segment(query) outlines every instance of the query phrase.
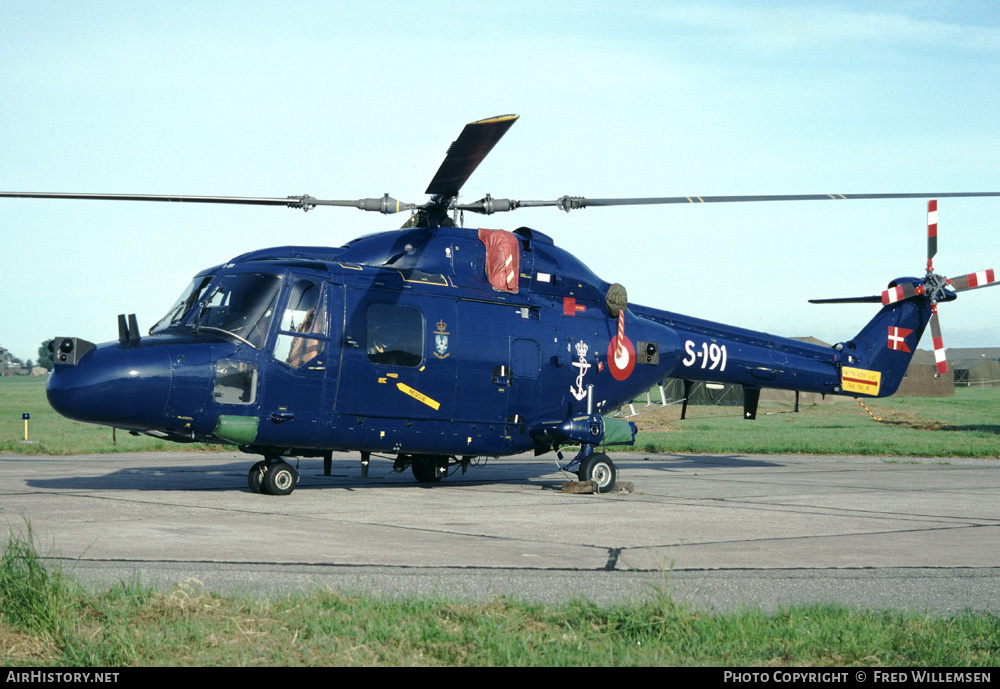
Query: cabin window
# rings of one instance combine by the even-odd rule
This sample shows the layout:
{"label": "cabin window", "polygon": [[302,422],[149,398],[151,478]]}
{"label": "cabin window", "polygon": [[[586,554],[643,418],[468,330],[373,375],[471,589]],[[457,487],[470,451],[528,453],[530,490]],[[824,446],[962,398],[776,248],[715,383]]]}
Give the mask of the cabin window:
{"label": "cabin window", "polygon": [[279,330],[284,331],[277,336],[274,351],[275,357],[296,369],[310,363],[319,364],[321,355],[325,347],[325,341],[315,336],[325,336],[327,332],[326,301],[322,283],[298,277],[293,284],[279,324]]}
{"label": "cabin window", "polygon": [[366,317],[366,346],[368,359],[375,364],[394,366],[417,367],[423,360],[424,327],[422,314],[417,308],[390,304],[374,303],[368,306]]}
{"label": "cabin window", "polygon": [[224,359],[217,362],[216,367],[216,375],[213,396],[216,402],[222,404],[237,404],[248,405],[253,404],[256,400],[258,373],[256,366],[246,362]]}

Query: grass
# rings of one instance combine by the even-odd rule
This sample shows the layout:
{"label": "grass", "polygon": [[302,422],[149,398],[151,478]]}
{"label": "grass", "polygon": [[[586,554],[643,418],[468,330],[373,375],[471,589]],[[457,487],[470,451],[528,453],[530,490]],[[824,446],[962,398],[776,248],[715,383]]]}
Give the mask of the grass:
{"label": "grass", "polygon": [[646,600],[605,607],[581,600],[554,606],[503,599],[476,604],[441,598],[388,598],[347,594],[324,588],[271,600],[256,598],[224,598],[204,592],[195,581],[165,592],[126,581],[104,593],[90,593],[61,571],[44,568],[30,527],[26,535],[10,534],[0,558],[0,664],[7,666],[220,666],[266,665],[516,666],[701,665],[782,668],[809,666],[857,666],[992,667],[1000,663],[1000,617],[992,613],[967,613],[943,618],[914,613],[859,611],[836,605],[796,606],[770,615],[751,610],[728,614],[701,612],[673,599],[666,590],[652,591]]}
{"label": "grass", "polygon": [[[1000,388],[958,388],[953,398],[886,398],[865,402],[874,415],[883,419],[877,422],[859,405],[848,399],[842,403],[806,406],[794,414],[790,405],[762,403],[755,421],[742,420],[740,407],[689,406],[687,420],[680,420],[680,405],[669,406],[634,417],[640,431],[634,450],[642,452],[736,454],[834,454],[892,456],[1000,458]],[[56,414],[46,402],[44,377],[0,377],[0,452],[55,455],[143,451],[206,451],[228,449],[221,445],[181,444],[122,432],[117,434],[117,444],[113,444],[111,428],[71,421]],[[30,413],[29,443],[24,443],[22,413]]]}
{"label": "grass", "polygon": [[[23,454],[60,455],[169,450],[189,451],[228,449],[223,446],[199,444],[180,444],[146,436],[133,436],[123,431],[115,433],[116,443],[111,428],[73,421],[62,417],[49,406],[45,393],[46,377],[13,376],[0,378],[0,452]],[[24,442],[23,412],[30,414],[28,442]]]}
{"label": "grass", "polygon": [[881,421],[876,421],[858,404],[849,400],[842,403],[802,406],[799,413],[793,413],[791,405],[762,403],[755,421],[741,419],[741,407],[689,406],[686,420],[680,420],[680,405],[659,408],[633,418],[640,430],[636,445],[637,451],[728,454],[830,454],[887,456],[1000,458],[1000,388],[958,388],[953,398],[889,398],[865,401],[867,408]]}

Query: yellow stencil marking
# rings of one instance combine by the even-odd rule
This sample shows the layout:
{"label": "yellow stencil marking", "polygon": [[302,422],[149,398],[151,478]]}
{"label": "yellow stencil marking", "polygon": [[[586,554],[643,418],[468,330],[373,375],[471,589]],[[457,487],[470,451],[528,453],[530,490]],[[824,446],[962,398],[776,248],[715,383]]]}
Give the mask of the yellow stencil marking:
{"label": "yellow stencil marking", "polygon": [[437,411],[440,407],[440,403],[414,389],[403,383],[399,382],[396,385],[399,390]]}
{"label": "yellow stencil marking", "polygon": [[857,392],[874,396],[878,394],[880,386],[881,376],[881,372],[854,368],[842,367],[842,386],[844,391]]}

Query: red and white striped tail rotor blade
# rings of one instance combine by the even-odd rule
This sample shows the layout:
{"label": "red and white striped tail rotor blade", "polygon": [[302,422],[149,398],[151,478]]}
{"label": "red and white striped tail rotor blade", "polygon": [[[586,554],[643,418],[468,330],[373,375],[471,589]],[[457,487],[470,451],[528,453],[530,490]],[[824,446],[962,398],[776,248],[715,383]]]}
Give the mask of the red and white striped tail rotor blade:
{"label": "red and white striped tail rotor blade", "polygon": [[992,268],[987,270],[979,271],[955,278],[949,279],[949,284],[956,292],[971,289],[993,285],[1000,284],[995,272]]}
{"label": "red and white striped tail rotor blade", "polygon": [[930,323],[937,373],[940,375],[946,374],[948,369],[943,341],[941,334],[937,305],[933,303]]}
{"label": "red and white striped tail rotor blade", "polygon": [[929,200],[927,207],[927,224],[928,230],[927,253],[927,271],[933,271],[932,261],[937,251],[937,233],[938,229],[937,206],[937,200]]}
{"label": "red and white striped tail rotor blade", "polygon": [[910,283],[907,283],[886,289],[882,293],[882,304],[886,305],[905,300],[918,294],[917,287]]}

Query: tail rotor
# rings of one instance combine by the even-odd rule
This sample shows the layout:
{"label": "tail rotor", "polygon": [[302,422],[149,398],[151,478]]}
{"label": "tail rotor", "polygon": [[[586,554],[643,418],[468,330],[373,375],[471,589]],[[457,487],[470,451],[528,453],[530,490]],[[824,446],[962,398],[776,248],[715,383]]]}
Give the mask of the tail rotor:
{"label": "tail rotor", "polygon": [[[930,324],[937,372],[940,376],[948,371],[938,312],[938,303],[956,299],[958,292],[1000,284],[993,269],[979,271],[951,279],[936,273],[932,264],[937,251],[938,225],[937,200],[929,200],[927,207],[927,259],[925,276],[921,282],[919,278],[910,278],[893,281],[879,296],[809,300],[813,303],[845,303],[880,302],[885,306],[923,296],[929,301],[931,309]],[[890,348],[894,341],[890,332]]]}
{"label": "tail rotor", "polygon": [[932,340],[938,376],[947,372],[947,364],[938,313],[938,302],[954,300],[957,292],[997,284],[995,273],[992,269],[977,272],[950,279],[934,272],[933,260],[937,252],[938,222],[937,200],[929,200],[927,208],[927,261],[926,272],[923,285],[905,284],[893,287],[882,292],[882,303],[887,304],[925,294],[930,301],[932,314],[930,320]]}

